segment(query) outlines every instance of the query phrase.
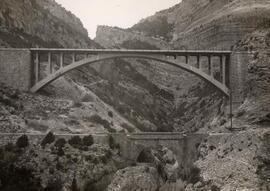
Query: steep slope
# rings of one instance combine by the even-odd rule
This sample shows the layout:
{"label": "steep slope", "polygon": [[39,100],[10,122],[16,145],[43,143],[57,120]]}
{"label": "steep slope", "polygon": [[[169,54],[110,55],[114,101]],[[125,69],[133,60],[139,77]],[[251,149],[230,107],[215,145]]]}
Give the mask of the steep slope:
{"label": "steep slope", "polygon": [[[270,2],[266,0],[250,0],[246,1],[240,0],[185,0],[171,8],[159,12],[154,15],[144,19],[132,27],[126,30],[116,28],[104,27],[100,27],[97,32],[97,40],[105,46],[121,48],[129,48],[140,47],[135,44],[141,44],[141,47],[147,49],[152,46],[144,44],[157,45],[164,49],[163,42],[167,42],[166,49],[174,48],[177,49],[224,49],[228,50],[232,48],[247,35],[260,29],[269,28],[270,14]],[[156,70],[152,67],[155,63],[147,61],[143,61],[143,63],[152,63],[142,70],[138,63],[135,68],[143,75],[147,77],[151,71],[155,71],[155,76],[160,79],[166,79],[168,82],[152,79],[150,79],[151,82],[162,86],[167,90],[173,93],[174,97],[173,105],[176,107],[170,110],[170,120],[176,121],[170,124],[174,126],[174,130],[195,130],[203,127],[207,128],[211,127],[210,121],[218,118],[221,124],[226,123],[227,117],[224,113],[223,107],[225,103],[221,95],[210,86],[202,82],[195,77],[184,72],[179,71],[175,71],[179,76],[173,74],[173,72],[165,67],[160,67],[160,63],[156,63],[158,69]],[[260,79],[256,78],[257,82],[252,81],[246,85],[255,84],[251,87],[255,90],[259,83],[257,83]],[[150,42],[149,39],[159,39],[162,45]],[[252,45],[248,47],[243,45],[243,50],[254,50]],[[166,72],[170,73],[166,78]],[[134,39],[138,39],[134,44]],[[132,46],[126,46],[127,43]],[[156,72],[160,70],[165,72]]]}
{"label": "steep slope", "polygon": [[[258,28],[268,25],[270,17],[270,2],[266,0],[245,0],[247,1],[239,0],[183,0],[181,3],[167,10],[159,12],[155,15],[145,19],[131,28],[132,30],[139,31],[146,31],[143,33],[150,35],[158,35],[163,36],[164,38],[169,36],[172,38],[166,38],[174,44],[174,48],[179,49],[230,49],[232,45],[242,38],[246,34],[250,33]],[[170,26],[167,34],[162,31],[159,35],[145,29],[148,28],[165,19]]]}
{"label": "steep slope", "polygon": [[21,1],[13,0],[1,0],[0,5],[0,47],[54,47],[77,48],[90,48],[99,47],[97,44],[88,38],[88,34],[79,19],[69,12],[68,12],[53,0],[25,0]]}
{"label": "steep slope", "polygon": [[[81,75],[79,71],[74,80],[70,80],[70,75],[60,78],[49,86],[45,96],[32,96],[25,94],[19,101],[27,111],[20,111],[21,115],[14,115],[15,119],[8,117],[11,115],[9,107],[1,106],[4,119],[2,132],[28,132],[40,133],[50,131],[61,133],[80,133],[103,132],[111,132],[120,131],[126,129],[130,131],[136,131],[135,127],[127,121],[117,112],[110,106],[106,104],[88,89],[86,89],[77,82],[76,78]],[[2,0],[0,4],[0,47],[14,47],[19,48],[44,47],[61,48],[59,47],[70,48],[100,48],[101,46],[89,38],[87,31],[83,26],[80,20],[70,12],[67,11],[53,0],[26,0],[22,1],[12,0]],[[60,112],[60,118],[58,114],[48,115],[41,110],[49,111],[54,105],[55,111]],[[21,121],[17,126],[13,124],[15,120]],[[5,99],[6,95],[1,93],[1,100]],[[46,68],[43,68],[42,75],[44,75]],[[63,114],[60,107],[65,108]],[[41,102],[39,107],[37,99]],[[0,87],[4,91],[5,87]],[[89,80],[87,84],[92,83]]]}
{"label": "steep slope", "polygon": [[[125,48],[144,49],[142,48],[151,49],[165,49],[169,46],[167,42],[164,39],[156,37],[151,36],[147,36],[142,33],[138,32],[135,32],[131,30],[126,30],[119,28],[115,27],[103,26],[98,26],[95,39],[94,40],[98,43],[107,48],[121,48],[121,47]],[[136,44],[143,43],[144,43],[144,45],[140,47],[135,45],[134,41],[138,43]],[[133,47],[128,46],[127,43],[131,41],[133,41],[132,45]]]}
{"label": "steep slope", "polygon": [[270,159],[269,140],[270,112],[269,106],[270,104],[270,62],[269,49],[270,47],[269,40],[270,28],[253,31],[235,45],[236,50],[254,50],[254,57],[247,63],[248,67],[247,78],[245,93],[247,96],[245,102],[238,108],[233,117],[233,129],[228,128],[228,124],[221,125],[217,124],[213,125],[212,132],[222,132],[218,138],[211,137],[199,146],[201,158],[195,163],[201,170],[201,174],[204,180],[210,181],[222,190],[235,190],[240,189],[261,190],[266,191],[270,189],[269,182],[269,163]]}

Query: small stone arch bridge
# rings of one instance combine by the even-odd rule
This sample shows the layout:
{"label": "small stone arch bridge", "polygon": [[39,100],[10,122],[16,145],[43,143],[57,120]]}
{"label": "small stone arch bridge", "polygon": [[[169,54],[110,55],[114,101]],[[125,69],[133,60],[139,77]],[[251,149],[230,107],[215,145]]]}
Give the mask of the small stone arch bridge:
{"label": "small stone arch bridge", "polygon": [[[34,81],[30,91],[34,93],[41,89],[66,73],[85,65],[107,60],[122,58],[139,58],[157,61],[182,69],[195,75],[210,83],[227,96],[230,96],[229,84],[230,74],[229,76],[230,66],[230,59],[231,51],[200,51],[166,50],[132,50],[90,49],[30,49],[33,62],[33,73]],[[219,79],[214,78],[214,67],[212,59],[215,57],[219,59]],[[45,77],[41,77],[41,68],[40,66],[41,62],[47,64],[47,74]],[[200,60],[204,57],[207,57],[207,72],[203,71],[203,64]],[[196,61],[195,66],[191,64],[190,59],[192,56]],[[179,60],[180,57],[184,58],[184,62]],[[53,56],[59,58],[52,61]],[[64,62],[69,59],[68,63]],[[46,58],[44,59],[44,54]]]}

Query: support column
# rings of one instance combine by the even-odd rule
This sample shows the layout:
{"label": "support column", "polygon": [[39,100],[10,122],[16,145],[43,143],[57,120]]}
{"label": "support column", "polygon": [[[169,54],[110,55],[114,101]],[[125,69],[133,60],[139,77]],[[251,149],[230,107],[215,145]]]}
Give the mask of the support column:
{"label": "support column", "polygon": [[226,56],[223,55],[222,58],[222,84],[226,85]]}
{"label": "support column", "polygon": [[60,68],[63,68],[63,53],[60,53]]}
{"label": "support column", "polygon": [[73,64],[76,60],[76,54],[74,53],[72,53],[72,62]]}
{"label": "support column", "polygon": [[200,63],[200,55],[197,55],[197,68],[200,69],[201,68]]}
{"label": "support column", "polygon": [[185,56],[187,66],[189,63],[189,56],[187,56],[189,55]]}
{"label": "support column", "polygon": [[214,75],[213,66],[211,58],[211,55],[209,55],[208,58],[208,66],[209,76],[210,74],[213,78]]}
{"label": "support column", "polygon": [[35,57],[35,83],[38,83],[39,79],[39,56],[38,52],[36,52]]}
{"label": "support column", "polygon": [[219,80],[222,84],[223,82],[223,55],[222,55],[218,58],[220,58],[219,67]]}
{"label": "support column", "polygon": [[53,70],[52,62],[51,57],[51,52],[49,52],[48,55],[48,60],[49,70],[49,74],[52,74]]}

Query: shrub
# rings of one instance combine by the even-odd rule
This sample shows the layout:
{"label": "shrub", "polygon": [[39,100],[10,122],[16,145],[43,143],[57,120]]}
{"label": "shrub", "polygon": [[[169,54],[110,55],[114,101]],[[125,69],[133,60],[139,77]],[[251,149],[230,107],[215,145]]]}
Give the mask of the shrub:
{"label": "shrub", "polygon": [[93,136],[91,135],[89,135],[84,137],[83,136],[82,143],[83,141],[83,145],[88,146],[89,146],[93,145],[94,141]]}
{"label": "shrub", "polygon": [[82,146],[82,139],[78,136],[74,136],[69,140],[68,141],[68,142],[71,146],[75,148],[80,148],[78,147]]}
{"label": "shrub", "polygon": [[49,132],[42,141],[41,143],[41,147],[42,145],[43,147],[47,145],[45,144],[50,144],[54,142],[55,141],[55,137],[53,133],[51,132]]}
{"label": "shrub", "polygon": [[113,112],[112,111],[108,111],[108,116],[112,118],[113,118]]}
{"label": "shrub", "polygon": [[60,157],[65,155],[65,153],[63,149],[63,147],[62,149],[61,147],[57,149],[57,155]]}
{"label": "shrub", "polygon": [[95,115],[93,115],[90,117],[90,121],[98,124],[102,124],[103,119],[98,115],[96,113]]}
{"label": "shrub", "polygon": [[28,138],[27,135],[22,135],[22,136],[18,138],[16,142],[16,146],[19,148],[24,148],[28,146],[29,144]]}
{"label": "shrub", "polygon": [[116,130],[112,128],[110,124],[107,120],[103,120],[103,123],[102,124],[107,131],[108,129],[108,132],[112,133],[116,133]]}
{"label": "shrub", "polygon": [[99,115],[95,114],[96,115],[92,115],[90,118],[90,121],[98,124],[103,125],[103,127],[109,131],[110,133],[114,133],[117,131],[111,127],[110,123],[106,120],[101,118]]}
{"label": "shrub", "polygon": [[54,145],[56,146],[54,147],[60,148],[64,147],[66,143],[66,140],[63,138],[61,138],[57,140]]}

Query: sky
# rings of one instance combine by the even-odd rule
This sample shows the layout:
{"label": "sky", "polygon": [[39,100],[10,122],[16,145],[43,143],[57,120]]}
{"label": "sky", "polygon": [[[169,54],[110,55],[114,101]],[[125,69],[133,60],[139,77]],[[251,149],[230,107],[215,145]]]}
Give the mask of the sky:
{"label": "sky", "polygon": [[132,26],[144,18],[152,15],[156,12],[173,6],[182,1],[180,0],[74,0],[55,0],[57,2],[77,16],[82,22],[84,26],[88,31],[90,37],[94,38],[96,34],[96,29],[97,25],[101,25],[116,26],[122,28],[127,28]]}

